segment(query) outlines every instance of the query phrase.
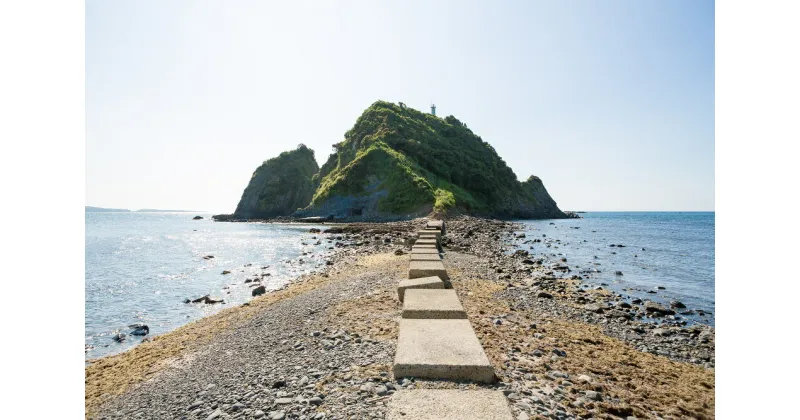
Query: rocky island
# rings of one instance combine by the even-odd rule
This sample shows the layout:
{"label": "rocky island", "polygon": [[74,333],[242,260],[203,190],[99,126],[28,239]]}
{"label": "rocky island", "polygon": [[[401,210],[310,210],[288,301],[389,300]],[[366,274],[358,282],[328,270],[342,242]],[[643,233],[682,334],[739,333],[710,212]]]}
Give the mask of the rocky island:
{"label": "rocky island", "polygon": [[558,218],[568,217],[550,196],[540,178],[532,176],[522,183],[489,143],[484,141],[453,115],[442,118],[410,108],[402,104],[378,101],[368,107],[340,142],[333,146],[335,150],[320,169],[315,161],[314,152],[303,144],[265,162],[255,170],[233,214],[215,216],[215,220],[246,220],[288,217],[320,217],[328,219],[363,220],[388,220],[407,219],[432,214],[436,216],[469,215],[507,219]]}

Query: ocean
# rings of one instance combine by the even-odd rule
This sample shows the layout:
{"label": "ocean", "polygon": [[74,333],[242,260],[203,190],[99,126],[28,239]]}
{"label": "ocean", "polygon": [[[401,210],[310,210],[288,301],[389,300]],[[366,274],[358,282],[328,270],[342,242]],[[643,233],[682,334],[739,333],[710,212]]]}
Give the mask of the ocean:
{"label": "ocean", "polygon": [[[296,277],[323,265],[334,244],[314,239],[309,229],[318,225],[213,222],[209,214],[191,213],[85,212],[85,357],[89,359],[122,352],[141,342],[142,337],[130,336],[120,344],[111,338],[118,332],[129,333],[131,324],[144,323],[150,328],[150,336],[170,331],[189,322],[252,299],[251,284],[244,283],[246,279],[259,278],[268,291],[280,288]],[[225,304],[185,304],[184,299],[194,299],[208,294],[225,299]],[[191,220],[197,214],[204,216],[204,220]],[[222,275],[222,270],[229,270],[230,274]],[[215,258],[203,259],[210,255]]]}
{"label": "ocean", "polygon": [[[714,325],[715,293],[715,212],[589,212],[579,214],[584,218],[574,219],[520,221],[526,227],[518,233],[525,233],[525,238],[514,239],[509,245],[517,245],[510,252],[520,249],[528,250],[533,255],[546,254],[551,262],[566,258],[571,271],[568,275],[581,275],[584,281],[636,298],[667,304],[674,300],[684,303],[688,309],[705,311],[706,315],[686,316],[689,321]],[[541,243],[532,241],[541,238]]]}
{"label": "ocean", "polygon": [[[333,245],[308,230],[319,225],[212,222],[208,213],[203,220],[191,220],[195,213],[86,212],[85,220],[85,357],[89,359],[122,352],[141,342],[141,337],[130,336],[120,344],[111,338],[118,332],[129,333],[131,324],[142,323],[149,325],[151,336],[168,332],[189,322],[252,299],[251,286],[245,279],[260,278],[268,290],[280,289],[296,277],[324,265]],[[571,270],[586,281],[635,297],[666,302],[679,299],[690,309],[711,312],[705,316],[690,316],[695,321],[714,325],[714,213],[591,212],[581,214],[581,219],[523,221],[525,237],[513,240],[511,251],[523,248],[535,255],[545,253],[553,262],[566,257]],[[205,295],[224,298],[225,304],[185,304],[184,299],[194,299]]]}

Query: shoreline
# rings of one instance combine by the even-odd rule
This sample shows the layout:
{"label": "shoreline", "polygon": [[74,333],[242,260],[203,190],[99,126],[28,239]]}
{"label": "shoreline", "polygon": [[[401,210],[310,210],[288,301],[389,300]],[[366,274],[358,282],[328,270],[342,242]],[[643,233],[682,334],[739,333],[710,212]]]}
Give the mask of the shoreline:
{"label": "shoreline", "polygon": [[[395,255],[394,249],[405,249],[407,234],[423,223],[422,219],[378,224],[362,223],[348,225],[351,234],[373,237],[368,246],[346,246],[322,272],[300,276],[283,289],[255,298],[247,303],[192,322],[123,353],[96,359],[85,369],[87,418],[98,413],[110,419],[136,416],[205,418],[220,410],[220,417],[270,418],[267,413],[283,412],[290,418],[345,418],[382,417],[388,395],[374,392],[385,381],[395,388],[454,386],[433,381],[391,382],[391,370],[400,306],[394,294],[397,278],[405,277],[408,255]],[[587,311],[587,305],[616,301],[613,295],[599,291],[576,292],[577,281],[544,275],[544,269],[525,267],[511,255],[504,255],[500,245],[503,235],[514,233],[514,222],[464,218],[448,221],[444,264],[500,380],[490,388],[505,390],[515,414],[546,419],[560,412],[567,417],[589,415],[602,418],[621,415],[714,418],[714,327],[660,328],[608,311]],[[578,393],[600,389],[605,399],[587,404],[575,401]],[[391,243],[375,240],[376,235],[393,235]],[[593,303],[577,305],[579,296]],[[475,384],[459,384],[463,387],[482,387]]]}
{"label": "shoreline", "polygon": [[[376,252],[382,249],[388,249],[398,238],[400,243],[407,237],[411,237],[411,225],[383,223],[377,226],[352,224],[322,227],[312,223],[292,223],[281,221],[275,221],[271,224],[282,225],[306,226],[312,229],[297,237],[298,243],[315,240],[328,243],[329,247],[320,253],[323,257],[322,263],[334,263],[351,254],[359,254],[370,248],[369,252]],[[263,282],[263,274],[271,272],[262,268],[261,272],[254,272],[242,283],[228,283],[222,287],[222,291],[210,291],[207,295],[213,298],[222,299],[223,303],[183,303],[189,305],[222,305],[216,311],[237,307],[245,302],[238,299],[229,301],[224,291],[235,288],[249,288],[245,293],[249,302],[252,289],[262,285],[266,286],[266,294],[283,290],[308,274],[323,274],[331,265],[322,265],[309,269],[307,273],[294,275],[286,278],[284,283],[276,288],[271,288]],[[135,348],[136,346],[111,350],[112,352],[84,358],[85,365],[93,363],[105,357],[113,356]],[[266,262],[270,266],[281,264],[287,264],[292,267],[300,267],[307,259],[304,253],[289,260]],[[211,316],[213,313],[186,321],[170,330],[158,334],[163,335],[192,322]],[[228,270],[252,270],[252,263],[241,266],[223,266]],[[186,295],[185,299],[190,300],[203,297],[201,293],[193,295]],[[155,337],[157,335],[149,335],[139,340],[138,345]],[[97,347],[86,345],[85,354],[94,349]],[[138,338],[128,335],[126,344]],[[327,235],[318,230],[319,226],[329,231]],[[114,346],[113,342],[105,345],[105,347]],[[386,235],[378,239],[373,235]],[[384,242],[388,237],[391,242]],[[303,236],[315,235],[308,238]]]}

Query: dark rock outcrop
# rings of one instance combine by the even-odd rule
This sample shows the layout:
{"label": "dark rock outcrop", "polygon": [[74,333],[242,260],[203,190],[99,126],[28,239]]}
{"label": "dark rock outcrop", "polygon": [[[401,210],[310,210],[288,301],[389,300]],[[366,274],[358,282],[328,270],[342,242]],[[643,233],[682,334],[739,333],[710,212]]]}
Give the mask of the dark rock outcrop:
{"label": "dark rock outcrop", "polygon": [[530,176],[527,180],[521,183],[521,187],[522,193],[517,197],[515,205],[508,209],[507,212],[516,218],[533,219],[560,218],[567,218],[568,216],[558,208],[556,203],[549,194],[540,178],[536,176]]}
{"label": "dark rock outcrop", "polygon": [[262,219],[290,215],[298,209],[305,207],[311,202],[315,189],[312,178],[319,170],[312,150],[301,144],[295,150],[281,153],[278,157],[267,160],[255,170],[248,185],[245,189],[234,213],[232,218],[241,219]]}

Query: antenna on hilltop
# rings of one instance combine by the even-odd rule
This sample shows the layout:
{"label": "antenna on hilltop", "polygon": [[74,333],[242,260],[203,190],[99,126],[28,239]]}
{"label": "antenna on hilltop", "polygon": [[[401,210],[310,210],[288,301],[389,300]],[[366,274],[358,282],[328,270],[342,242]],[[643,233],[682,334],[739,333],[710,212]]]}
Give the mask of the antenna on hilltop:
{"label": "antenna on hilltop", "polygon": [[435,116],[436,114],[436,108],[435,104],[431,104],[431,114]]}

